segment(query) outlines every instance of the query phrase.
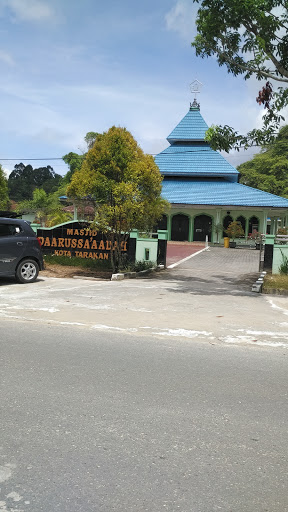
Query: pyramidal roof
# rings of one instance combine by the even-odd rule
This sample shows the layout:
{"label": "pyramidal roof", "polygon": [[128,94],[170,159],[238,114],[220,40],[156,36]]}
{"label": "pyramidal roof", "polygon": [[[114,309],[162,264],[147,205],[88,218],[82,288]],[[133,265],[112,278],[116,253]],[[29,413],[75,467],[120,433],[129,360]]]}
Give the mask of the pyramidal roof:
{"label": "pyramidal roof", "polygon": [[159,168],[162,175],[180,177],[180,176],[193,177],[207,177],[224,178],[230,181],[238,181],[238,171],[218,152],[213,150],[205,140],[205,136],[208,126],[201,115],[199,105],[194,101],[188,112],[167,138],[170,146],[156,156],[155,161]]}
{"label": "pyramidal roof", "polygon": [[201,114],[199,106],[195,99],[188,112],[167,138],[170,146],[156,156],[155,161],[164,177],[162,185],[162,196],[172,204],[209,205],[225,205],[249,207],[283,208],[288,209],[288,199],[283,198],[266,192],[243,185],[238,183],[238,171],[218,152],[213,150],[205,140],[205,133],[208,127]]}
{"label": "pyramidal roof", "polygon": [[167,138],[169,143],[184,141],[204,141],[206,132],[208,128],[208,126],[201,115],[199,105],[195,106],[191,105],[190,109],[183,119],[179,123],[173,130]]}

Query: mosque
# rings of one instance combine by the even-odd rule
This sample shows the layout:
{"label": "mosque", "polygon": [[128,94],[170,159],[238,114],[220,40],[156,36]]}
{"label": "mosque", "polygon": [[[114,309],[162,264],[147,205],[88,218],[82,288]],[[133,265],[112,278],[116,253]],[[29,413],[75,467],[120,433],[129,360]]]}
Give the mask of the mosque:
{"label": "mosque", "polygon": [[246,186],[239,183],[239,172],[217,151],[212,150],[205,138],[205,133],[208,127],[200,112],[200,106],[195,97],[188,112],[173,130],[167,138],[169,146],[155,157],[155,161],[164,177],[162,185],[162,196],[172,205],[169,213],[162,218],[159,228],[168,230],[168,240],[183,241],[205,241],[207,235],[210,242],[222,242],[225,235],[225,230],[232,220],[236,220],[240,222],[247,238],[253,231],[275,234],[279,227],[288,226],[288,199]]}

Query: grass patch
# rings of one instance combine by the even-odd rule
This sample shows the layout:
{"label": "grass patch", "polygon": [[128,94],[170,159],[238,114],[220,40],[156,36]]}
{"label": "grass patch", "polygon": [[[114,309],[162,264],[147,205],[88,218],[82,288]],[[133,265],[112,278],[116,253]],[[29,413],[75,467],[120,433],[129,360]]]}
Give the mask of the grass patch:
{"label": "grass patch", "polygon": [[276,289],[279,290],[287,290],[288,292],[288,275],[280,274],[269,274],[265,276],[264,281],[263,291],[266,292],[270,292],[268,291]]}
{"label": "grass patch", "polygon": [[54,264],[65,266],[70,266],[83,268],[88,269],[107,271],[111,271],[111,265],[109,260],[96,260],[88,259],[73,257],[65,256],[45,255],[44,258],[45,263],[53,265]]}
{"label": "grass patch", "polygon": [[282,250],[280,250],[282,257],[282,263],[280,264],[279,271],[281,275],[288,275],[288,257],[284,254]]}

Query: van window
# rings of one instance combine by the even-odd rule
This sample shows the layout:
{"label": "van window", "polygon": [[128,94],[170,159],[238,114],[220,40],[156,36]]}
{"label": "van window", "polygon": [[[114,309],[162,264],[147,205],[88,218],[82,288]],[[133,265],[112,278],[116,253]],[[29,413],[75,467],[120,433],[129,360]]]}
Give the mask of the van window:
{"label": "van window", "polygon": [[12,224],[1,224],[0,222],[0,237],[13,236],[17,235],[17,234],[21,233],[21,229],[20,226]]}

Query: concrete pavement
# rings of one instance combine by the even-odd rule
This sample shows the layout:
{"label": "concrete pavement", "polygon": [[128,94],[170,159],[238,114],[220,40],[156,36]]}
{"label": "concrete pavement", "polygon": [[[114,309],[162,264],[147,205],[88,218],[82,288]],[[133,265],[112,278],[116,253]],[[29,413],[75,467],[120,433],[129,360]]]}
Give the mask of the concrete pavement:
{"label": "concrete pavement", "polygon": [[[250,292],[253,281],[259,274],[259,251],[246,249],[225,249],[222,247],[212,247],[198,254],[192,251],[190,260],[184,257],[184,261],[180,262],[165,274],[160,275],[165,279],[170,279],[180,281],[187,285],[192,293],[209,294],[222,294],[226,293],[233,294],[245,295]],[[203,247],[198,247],[198,251],[203,250]]]}
{"label": "concrete pavement", "polygon": [[168,270],[150,275],[143,279],[129,280],[119,282],[47,278],[40,278],[35,284],[23,286],[12,282],[2,281],[0,287],[0,322],[7,320],[23,320],[40,323],[72,325],[76,328],[87,328],[97,331],[109,330],[141,335],[152,334],[156,337],[168,336],[172,338],[186,340],[200,339],[215,343],[239,343],[280,347],[288,347],[288,298],[260,295],[251,292],[251,286],[257,274],[259,251],[212,248],[194,257],[172,270]]}

